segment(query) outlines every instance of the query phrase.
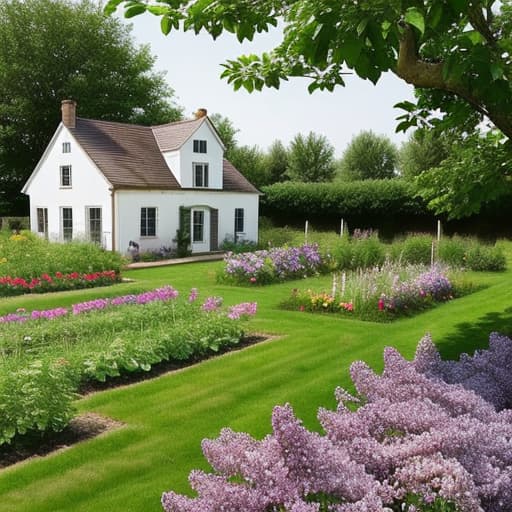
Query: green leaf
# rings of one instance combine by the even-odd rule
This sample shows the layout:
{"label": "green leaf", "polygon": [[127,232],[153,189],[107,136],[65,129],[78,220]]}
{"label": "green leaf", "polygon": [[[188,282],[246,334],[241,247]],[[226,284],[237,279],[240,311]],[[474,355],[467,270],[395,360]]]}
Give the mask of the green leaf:
{"label": "green leaf", "polygon": [[360,39],[351,39],[343,42],[340,46],[340,51],[343,58],[349,67],[354,67],[360,55],[362,48],[363,44]]}
{"label": "green leaf", "polygon": [[494,80],[498,80],[502,78],[504,74],[503,68],[502,68],[500,64],[493,62],[490,66],[490,72],[493,79]]}
{"label": "green leaf", "polygon": [[114,13],[117,9],[117,7],[124,1],[122,0],[109,0],[106,4],[104,8],[104,12],[106,15],[110,15]]}
{"label": "green leaf", "polygon": [[470,2],[470,0],[448,0],[448,3],[451,7],[456,13],[461,13],[466,12],[469,6]]}
{"label": "green leaf", "polygon": [[428,14],[428,23],[431,27],[435,29],[439,24],[443,17],[443,4],[441,3],[436,3],[429,9]]}
{"label": "green leaf", "polygon": [[146,11],[146,6],[141,4],[137,4],[125,10],[125,18],[130,18],[143,13]]}
{"label": "green leaf", "polygon": [[160,24],[161,26],[161,30],[164,35],[168,35],[170,32],[172,28],[172,23],[170,17],[164,15],[161,20]]}
{"label": "green leaf", "polygon": [[369,18],[364,18],[364,19],[360,21],[356,29],[358,36],[361,36],[365,30],[367,25],[369,21]]}
{"label": "green leaf", "polygon": [[405,21],[419,30],[423,36],[425,29],[425,21],[423,13],[416,8],[412,7],[406,10],[405,17]]}
{"label": "green leaf", "polygon": [[402,102],[397,103],[392,107],[395,108],[399,108],[408,112],[413,112],[416,108],[416,104],[413,103],[409,101],[404,101]]}
{"label": "green leaf", "polygon": [[163,6],[152,5],[148,5],[146,10],[152,14],[159,16],[166,15],[169,11],[167,7]]}

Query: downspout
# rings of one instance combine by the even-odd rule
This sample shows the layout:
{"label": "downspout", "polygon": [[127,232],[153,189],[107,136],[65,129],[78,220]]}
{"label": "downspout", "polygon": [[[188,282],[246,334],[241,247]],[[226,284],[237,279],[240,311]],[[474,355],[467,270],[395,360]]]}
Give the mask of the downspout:
{"label": "downspout", "polygon": [[113,187],[110,189],[111,193],[111,223],[112,249],[110,250],[115,251],[116,249],[116,243],[115,245],[116,237],[116,227],[115,221],[116,223],[115,200],[115,188]]}

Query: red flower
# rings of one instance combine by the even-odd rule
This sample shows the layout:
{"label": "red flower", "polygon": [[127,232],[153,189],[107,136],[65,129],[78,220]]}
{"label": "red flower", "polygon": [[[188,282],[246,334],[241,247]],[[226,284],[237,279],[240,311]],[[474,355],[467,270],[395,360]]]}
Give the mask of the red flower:
{"label": "red flower", "polygon": [[56,278],[61,279],[63,276],[64,275],[60,272],[56,272],[55,275]]}
{"label": "red flower", "polygon": [[381,297],[378,302],[378,307],[379,311],[383,311],[384,309],[384,301]]}

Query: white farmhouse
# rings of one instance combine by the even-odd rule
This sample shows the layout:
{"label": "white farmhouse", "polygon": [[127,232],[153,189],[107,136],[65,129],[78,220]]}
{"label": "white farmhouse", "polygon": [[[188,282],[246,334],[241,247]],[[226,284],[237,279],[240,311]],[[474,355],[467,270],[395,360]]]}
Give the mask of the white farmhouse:
{"label": "white farmhouse", "polygon": [[150,127],[86,119],[76,117],[76,102],[66,99],[62,103],[62,121],[35,169],[21,191],[30,197],[30,220],[31,230],[51,240],[66,241],[75,238],[85,238],[103,245],[106,249],[126,252],[130,240],[139,243],[141,252],[171,245],[179,228],[190,234],[190,247],[193,253],[215,251],[224,239],[257,241],[259,192],[230,162],[223,158],[224,146],[205,109],[199,109],[195,119]]}

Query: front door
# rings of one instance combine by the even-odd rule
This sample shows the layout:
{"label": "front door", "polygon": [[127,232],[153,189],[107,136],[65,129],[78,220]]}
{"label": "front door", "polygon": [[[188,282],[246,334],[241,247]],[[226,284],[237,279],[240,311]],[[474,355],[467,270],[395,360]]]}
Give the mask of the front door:
{"label": "front door", "polygon": [[205,208],[193,208],[191,211],[191,239],[192,251],[193,253],[206,252],[210,251],[209,234],[209,210]]}

